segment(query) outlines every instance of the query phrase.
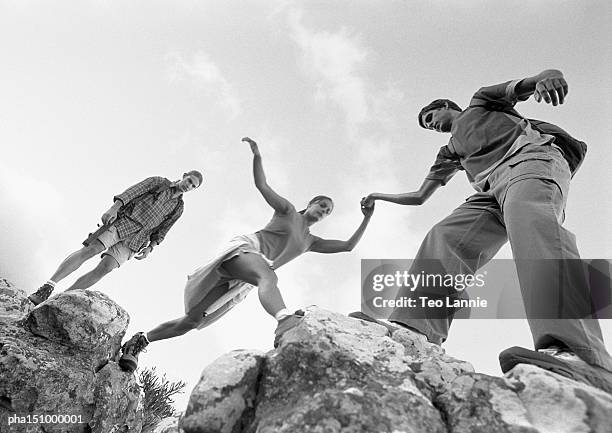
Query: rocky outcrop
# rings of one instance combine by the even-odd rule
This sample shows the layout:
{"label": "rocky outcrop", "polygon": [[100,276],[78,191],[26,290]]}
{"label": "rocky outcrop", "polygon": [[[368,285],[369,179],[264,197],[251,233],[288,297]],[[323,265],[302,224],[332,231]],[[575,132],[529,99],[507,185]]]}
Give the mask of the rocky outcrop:
{"label": "rocky outcrop", "polygon": [[231,433],[236,430],[241,431],[249,425],[254,413],[257,386],[265,354],[255,351],[236,350],[221,357],[207,367],[198,384],[193,391],[181,425],[186,431]]}
{"label": "rocky outcrop", "polygon": [[164,419],[160,421],[150,433],[184,433],[184,430],[180,429],[179,426],[180,416],[176,416],[170,417]]}
{"label": "rocky outcrop", "polygon": [[26,293],[22,290],[15,287],[7,280],[3,278],[0,278],[0,320],[6,321],[17,320],[22,318],[33,308],[33,304],[27,299]]}
{"label": "rocky outcrop", "polygon": [[[317,432],[458,432],[475,433],[516,432],[527,433],[550,432],[612,432],[612,395],[529,365],[519,365],[506,377],[494,377],[474,372],[471,364],[446,356],[443,349],[427,342],[423,335],[400,329],[389,336],[387,328],[312,307],[299,325],[285,333],[278,348],[264,355],[258,352],[235,351],[223,356],[206,368],[191,397],[188,408],[179,425],[185,433],[240,432],[252,433]],[[181,431],[173,424],[171,433]]]}
{"label": "rocky outcrop", "polygon": [[[324,433],[347,432],[481,433],[510,432],[514,433],[581,432],[612,433],[612,395],[530,365],[518,365],[504,378],[476,373],[469,363],[448,356],[441,347],[428,343],[424,336],[404,329],[391,333],[382,326],[311,307],[301,322],[283,335],[277,348],[265,354],[257,351],[237,350],[224,355],[205,368],[182,416],[165,419],[149,431],[156,433]],[[91,291],[63,293],[33,309],[25,293],[0,279],[0,432],[35,433],[95,433],[142,432],[142,391],[132,375],[122,372],[113,360],[128,323],[127,313],[103,294]],[[57,415],[71,415],[61,423]],[[45,423],[33,422],[35,415]]]}
{"label": "rocky outcrop", "polygon": [[140,432],[142,423],[141,391],[133,375],[122,372],[112,360],[124,335],[129,319],[127,313],[101,292],[77,291],[60,294],[35,308],[27,300],[24,292],[2,282],[0,304],[0,432],[55,433],[90,432],[98,433],[121,432]]}
{"label": "rocky outcrop", "polygon": [[50,299],[32,310],[25,320],[26,325],[32,333],[54,342],[71,347],[89,354],[96,367],[103,365],[118,352],[124,334],[129,322],[129,317],[126,311],[101,292],[75,290],[65,292],[60,295]]}

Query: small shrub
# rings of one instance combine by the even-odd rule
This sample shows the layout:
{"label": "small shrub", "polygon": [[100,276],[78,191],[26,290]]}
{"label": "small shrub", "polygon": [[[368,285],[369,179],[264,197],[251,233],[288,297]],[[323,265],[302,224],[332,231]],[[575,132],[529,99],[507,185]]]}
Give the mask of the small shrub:
{"label": "small shrub", "polygon": [[172,382],[167,380],[165,374],[159,377],[155,367],[145,369],[140,372],[139,377],[144,394],[144,412],[142,433],[151,432],[161,420],[167,417],[175,416],[178,414],[173,405],[174,401],[171,397],[176,394],[182,393],[186,385],[184,381]]}

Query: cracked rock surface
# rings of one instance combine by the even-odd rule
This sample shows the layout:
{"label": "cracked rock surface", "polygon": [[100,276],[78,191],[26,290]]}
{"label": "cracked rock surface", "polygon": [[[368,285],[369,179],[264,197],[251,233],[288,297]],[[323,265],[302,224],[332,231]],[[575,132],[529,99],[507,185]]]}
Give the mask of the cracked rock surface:
{"label": "cracked rock surface", "polygon": [[[124,373],[112,360],[129,322],[128,314],[103,293],[88,291],[77,291],[61,294],[34,308],[21,290],[0,279],[0,433],[64,433],[83,432],[87,433],[140,432],[142,424],[142,393],[132,374]],[[45,417],[56,416],[47,422],[14,423],[8,426],[8,417],[20,417],[24,420],[29,414],[31,422],[34,415]],[[72,415],[74,419],[62,424],[56,415]]]}
{"label": "cracked rock surface", "polygon": [[229,352],[204,369],[200,381],[194,390],[183,418],[163,433],[210,433],[217,432],[274,433],[278,432],[347,433],[417,433],[454,432],[477,433],[612,432],[612,395],[533,366],[519,364],[504,378],[476,373],[469,363],[448,356],[441,347],[429,344],[423,335],[401,329],[389,336],[385,327],[316,308],[311,306],[301,323],[283,335],[278,348],[265,354],[244,350]]}

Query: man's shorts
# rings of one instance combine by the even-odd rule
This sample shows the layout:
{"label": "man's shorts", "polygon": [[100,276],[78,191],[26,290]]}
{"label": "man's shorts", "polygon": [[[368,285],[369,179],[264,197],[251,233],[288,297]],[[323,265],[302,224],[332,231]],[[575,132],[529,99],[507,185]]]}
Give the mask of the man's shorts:
{"label": "man's shorts", "polygon": [[118,231],[114,225],[111,225],[108,230],[104,231],[97,239],[102,243],[107,250],[101,255],[103,256],[107,255],[112,257],[117,263],[119,267],[128,260],[132,258],[136,253],[126,246],[126,242],[129,241],[129,238],[124,240],[119,239]]}

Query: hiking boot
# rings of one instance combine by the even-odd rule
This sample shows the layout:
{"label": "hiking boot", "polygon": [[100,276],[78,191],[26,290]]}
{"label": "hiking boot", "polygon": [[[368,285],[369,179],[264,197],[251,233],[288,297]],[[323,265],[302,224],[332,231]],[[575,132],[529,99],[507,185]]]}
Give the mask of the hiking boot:
{"label": "hiking boot", "polygon": [[300,323],[304,316],[304,310],[297,310],[295,313],[284,317],[278,321],[277,327],[275,331],[274,348],[278,347],[281,337],[289,330],[295,327]]}
{"label": "hiking boot", "polygon": [[45,282],[38,290],[32,294],[28,296],[28,299],[36,306],[48,299],[54,289],[55,288],[51,285]]}
{"label": "hiking boot", "polygon": [[606,370],[601,367],[589,364],[580,358],[568,348],[562,348],[553,346],[535,351],[516,346],[500,352],[499,359],[501,368],[504,373],[508,372],[518,364],[527,364],[534,365],[577,381],[600,389],[608,393],[612,394],[612,372]]}
{"label": "hiking boot", "polygon": [[134,335],[121,347],[122,355],[119,360],[119,366],[124,370],[130,372],[134,372],[138,365],[138,357],[139,353],[147,351],[145,349],[149,343],[144,333],[140,332]]}

